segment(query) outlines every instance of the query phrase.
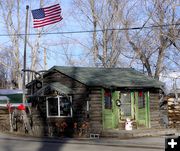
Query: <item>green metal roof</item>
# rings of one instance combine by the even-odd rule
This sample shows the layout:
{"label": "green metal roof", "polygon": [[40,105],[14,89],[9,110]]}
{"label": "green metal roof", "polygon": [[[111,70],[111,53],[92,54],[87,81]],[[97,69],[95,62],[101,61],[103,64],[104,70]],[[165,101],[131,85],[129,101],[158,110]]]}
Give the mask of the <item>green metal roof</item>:
{"label": "green metal roof", "polygon": [[18,94],[0,94],[0,98],[1,96],[5,96],[8,97],[10,102],[13,103],[22,103],[22,94],[18,93],[20,94],[16,93]]}
{"label": "green metal roof", "polygon": [[139,72],[132,68],[103,68],[83,67],[71,67],[59,66],[55,66],[48,70],[48,72],[55,70],[64,74],[88,86],[93,86],[112,87],[143,87],[160,88],[164,85],[163,83],[159,81],[145,75],[140,72]]}

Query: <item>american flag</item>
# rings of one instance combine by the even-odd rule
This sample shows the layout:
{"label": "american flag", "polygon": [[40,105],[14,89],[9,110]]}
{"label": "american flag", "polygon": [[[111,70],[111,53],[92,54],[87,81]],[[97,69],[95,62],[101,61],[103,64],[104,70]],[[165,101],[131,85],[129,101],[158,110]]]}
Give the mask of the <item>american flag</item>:
{"label": "american flag", "polygon": [[59,4],[55,4],[57,5],[54,5],[47,7],[42,8],[34,10],[32,10],[33,22],[33,27],[36,28],[42,27],[50,24],[53,24],[62,20],[63,19],[61,15],[61,8]]}

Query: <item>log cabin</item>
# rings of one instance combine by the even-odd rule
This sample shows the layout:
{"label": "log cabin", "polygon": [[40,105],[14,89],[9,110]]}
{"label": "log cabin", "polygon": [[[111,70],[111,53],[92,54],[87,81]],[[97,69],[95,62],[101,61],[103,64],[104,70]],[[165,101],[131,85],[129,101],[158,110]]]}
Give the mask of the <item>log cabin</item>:
{"label": "log cabin", "polygon": [[90,133],[95,134],[101,134],[102,131],[110,129],[115,129],[124,130],[124,123],[128,117],[133,123],[133,129],[155,128],[159,128],[162,126],[160,122],[160,113],[159,108],[160,92],[162,92],[164,84],[161,82],[145,75],[132,68],[104,68],[82,67],[76,67],[54,66],[45,73],[43,74],[42,78],[34,80],[27,85],[29,100],[32,104],[33,129],[36,135],[61,136],[67,135],[68,136],[89,136]]}

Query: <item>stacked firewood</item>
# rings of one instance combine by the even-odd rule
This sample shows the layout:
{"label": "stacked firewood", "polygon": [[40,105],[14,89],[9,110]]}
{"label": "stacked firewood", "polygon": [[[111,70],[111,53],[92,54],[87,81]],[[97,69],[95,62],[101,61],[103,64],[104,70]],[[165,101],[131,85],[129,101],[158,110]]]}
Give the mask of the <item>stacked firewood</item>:
{"label": "stacked firewood", "polygon": [[169,127],[172,128],[180,128],[180,97],[177,99],[174,98],[176,97],[169,97],[168,100],[168,111]]}

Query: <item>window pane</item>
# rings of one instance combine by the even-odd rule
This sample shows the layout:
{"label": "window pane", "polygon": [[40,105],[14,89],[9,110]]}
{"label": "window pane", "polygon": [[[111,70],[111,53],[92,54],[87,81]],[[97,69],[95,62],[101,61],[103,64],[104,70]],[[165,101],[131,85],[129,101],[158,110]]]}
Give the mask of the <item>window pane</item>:
{"label": "window pane", "polygon": [[60,100],[60,116],[71,116],[71,103],[70,98],[65,97],[61,97]]}
{"label": "window pane", "polygon": [[121,115],[126,117],[127,116],[131,116],[131,104],[122,104],[121,107]]}
{"label": "window pane", "polygon": [[58,116],[58,98],[48,98],[48,115],[51,116]]}
{"label": "window pane", "polygon": [[139,92],[138,101],[138,105],[139,109],[144,108],[145,108],[145,100],[144,93],[143,92]]}
{"label": "window pane", "polygon": [[105,109],[111,109],[112,107],[111,93],[109,90],[105,90],[104,95],[104,101]]}
{"label": "window pane", "polygon": [[131,103],[131,100],[130,93],[122,93],[121,97],[121,101],[123,104],[126,103]]}
{"label": "window pane", "polygon": [[121,96],[121,115],[125,117],[127,116],[131,116],[131,98],[130,93],[122,93]]}

